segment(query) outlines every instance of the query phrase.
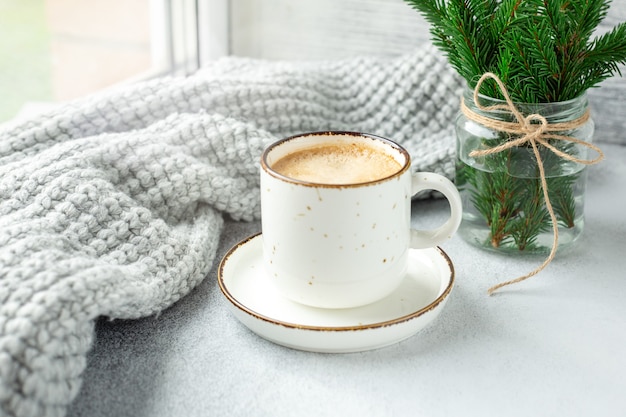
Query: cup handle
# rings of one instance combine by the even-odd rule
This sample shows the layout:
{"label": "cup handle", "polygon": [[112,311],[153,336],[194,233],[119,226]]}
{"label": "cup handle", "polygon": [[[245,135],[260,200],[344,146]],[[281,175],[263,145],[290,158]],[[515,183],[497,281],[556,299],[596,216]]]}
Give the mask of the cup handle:
{"label": "cup handle", "polygon": [[450,208],[450,217],[444,224],[437,228],[430,230],[421,230],[411,229],[411,248],[418,249],[430,248],[441,244],[451,238],[458,228],[461,222],[462,216],[462,202],[458,191],[454,184],[444,176],[438,174],[425,172],[417,172],[412,175],[412,197],[422,190],[435,190],[441,192],[449,202]]}

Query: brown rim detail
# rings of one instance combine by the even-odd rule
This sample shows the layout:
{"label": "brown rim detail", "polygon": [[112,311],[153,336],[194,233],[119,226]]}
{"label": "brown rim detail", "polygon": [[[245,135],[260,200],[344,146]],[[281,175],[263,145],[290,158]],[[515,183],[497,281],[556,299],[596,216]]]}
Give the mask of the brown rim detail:
{"label": "brown rim detail", "polygon": [[[398,177],[410,168],[410,155],[406,149],[397,143],[389,139],[379,136],[373,134],[350,131],[318,131],[294,135],[274,142],[267,147],[263,152],[261,156],[261,166],[263,170],[271,176],[286,182],[305,186],[321,188],[351,188],[371,185],[380,183]],[[404,156],[406,161],[401,169],[392,175],[371,181],[362,183],[344,184],[331,184],[317,183],[300,180],[285,176],[273,170],[267,162],[267,158],[270,152],[275,148],[295,139],[310,136],[350,136],[373,139],[381,141],[398,151]]]}
{"label": "brown rim detail", "polygon": [[449,257],[440,247],[435,247],[444,258],[450,269],[450,281],[442,293],[432,302],[426,306],[410,314],[391,320],[364,325],[335,327],[328,327],[304,325],[300,325],[273,319],[258,313],[239,302],[227,289],[223,277],[223,271],[228,258],[239,248],[261,235],[261,233],[257,233],[244,239],[232,247],[221,260],[218,270],[218,284],[222,292],[231,303],[240,310],[250,316],[263,321],[288,328],[318,331],[340,332],[373,329],[385,327],[409,321],[435,309],[438,306],[447,298],[453,287],[455,279],[455,272],[453,264]]}

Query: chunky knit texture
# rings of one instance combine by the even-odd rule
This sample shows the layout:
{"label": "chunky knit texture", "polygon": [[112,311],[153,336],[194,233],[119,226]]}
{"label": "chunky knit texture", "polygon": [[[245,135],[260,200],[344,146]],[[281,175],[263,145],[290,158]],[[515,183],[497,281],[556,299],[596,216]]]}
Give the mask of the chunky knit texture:
{"label": "chunky knit texture", "polygon": [[462,85],[444,59],[429,47],[398,58],[356,58],[333,62],[286,63],[234,58],[220,60],[190,77],[156,79],[74,102],[39,118],[0,131],[0,416],[62,416],[79,390],[87,353],[93,340],[95,319],[101,316],[113,318],[136,318],[157,313],[186,295],[208,274],[214,260],[224,215],[243,220],[259,219],[258,161],[263,148],[276,139],[301,132],[337,129],[364,131],[392,138],[406,146],[412,154],[415,169],[439,172],[449,177],[453,176],[453,122]]}

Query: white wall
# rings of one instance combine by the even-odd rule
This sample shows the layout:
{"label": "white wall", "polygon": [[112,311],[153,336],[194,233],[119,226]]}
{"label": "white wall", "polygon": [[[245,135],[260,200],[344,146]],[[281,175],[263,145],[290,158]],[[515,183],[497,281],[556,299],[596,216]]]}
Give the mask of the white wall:
{"label": "white wall", "polygon": [[[424,42],[430,42],[428,26],[420,14],[402,0],[229,0],[230,38],[228,48],[230,54],[257,58],[287,60],[310,60],[335,59],[358,55],[394,55],[409,52]],[[589,94],[596,127],[596,137],[603,141],[626,143],[626,79],[618,76],[601,83],[601,88],[591,90]],[[603,32],[626,20],[626,0],[613,0],[609,14],[598,32]],[[626,77],[626,65],[621,71]]]}
{"label": "white wall", "polygon": [[312,1],[290,0],[231,0],[231,53],[235,55],[273,59],[308,60],[331,59],[357,55],[394,55],[409,51],[429,38],[428,29],[422,17],[407,4],[400,0],[318,0]]}

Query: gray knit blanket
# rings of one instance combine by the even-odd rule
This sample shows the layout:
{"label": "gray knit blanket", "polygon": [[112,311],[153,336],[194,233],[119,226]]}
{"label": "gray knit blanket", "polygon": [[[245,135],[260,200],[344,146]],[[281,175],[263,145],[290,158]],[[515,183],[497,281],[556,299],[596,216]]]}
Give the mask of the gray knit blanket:
{"label": "gray knit blanket", "polygon": [[367,57],[324,62],[271,62],[239,58],[224,58],[189,77],[156,79],[119,88],[66,105],[40,117],[0,130],[0,416],[64,416],[67,406],[80,391],[81,378],[94,337],[95,320],[100,317],[131,319],[159,313],[189,293],[211,271],[225,215],[244,222],[260,218],[258,161],[263,148],[274,140],[306,131],[349,130],[368,132],[391,138],[409,148],[415,169],[433,171],[452,177],[454,148],[453,122],[463,84],[433,47],[426,47],[408,55],[393,58]]}

